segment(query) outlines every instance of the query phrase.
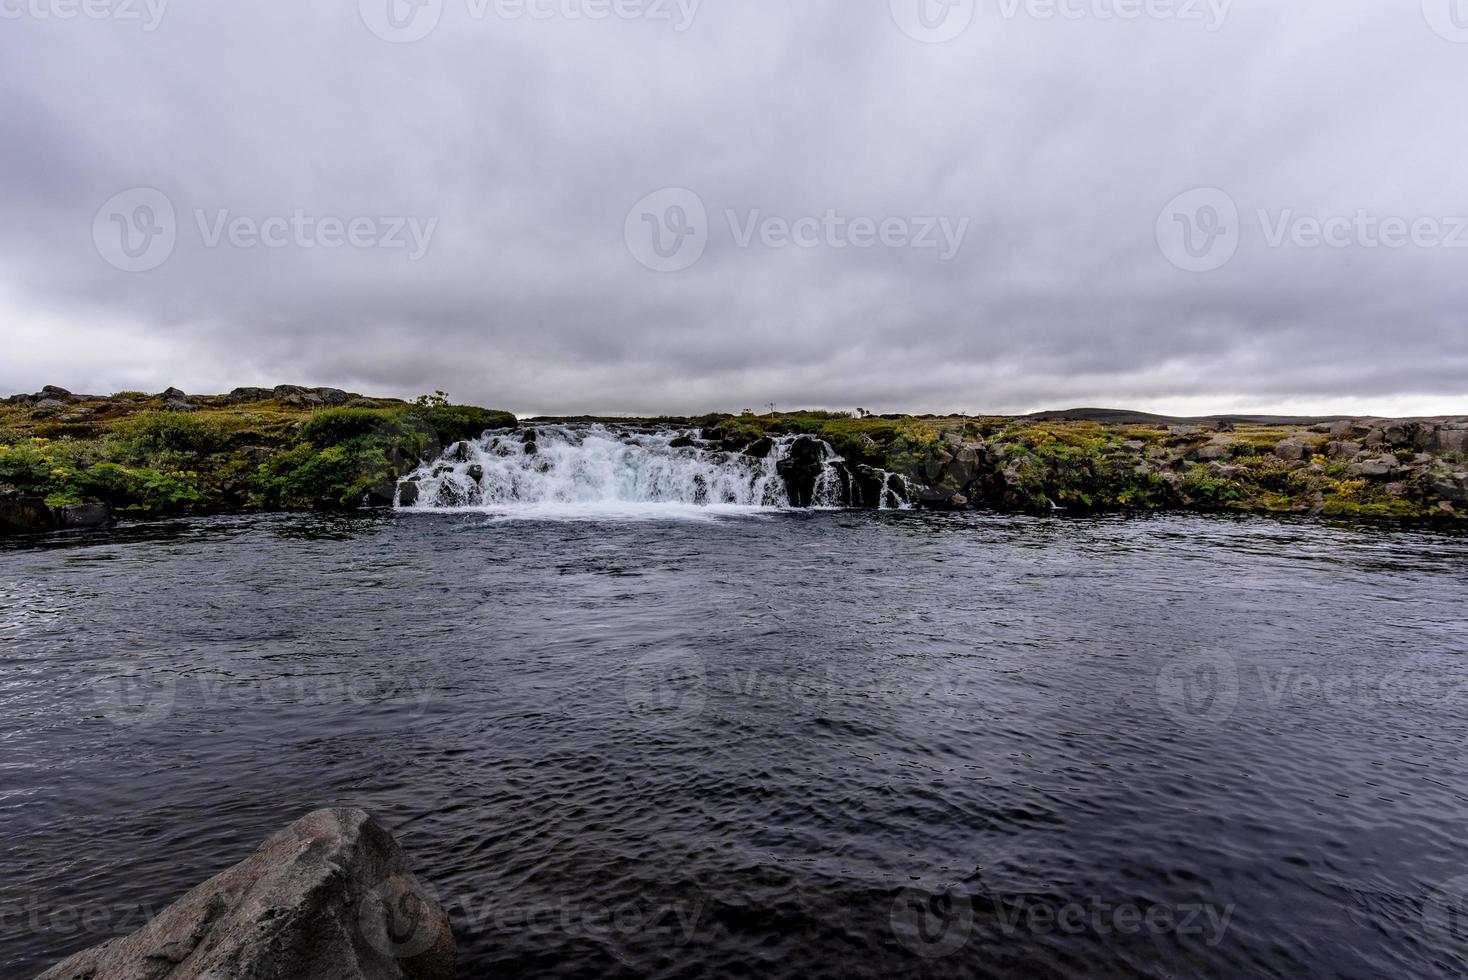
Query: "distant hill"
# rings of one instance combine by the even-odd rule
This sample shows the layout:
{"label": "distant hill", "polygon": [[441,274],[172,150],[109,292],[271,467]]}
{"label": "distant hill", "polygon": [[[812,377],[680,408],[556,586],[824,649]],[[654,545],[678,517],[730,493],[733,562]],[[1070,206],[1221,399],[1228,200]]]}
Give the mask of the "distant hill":
{"label": "distant hill", "polygon": [[1217,415],[1202,417],[1175,417],[1122,409],[1078,408],[1034,413],[1023,417],[1038,421],[1087,421],[1105,424],[1149,424],[1160,425],[1183,424],[1206,424],[1224,421],[1247,425],[1288,425],[1305,426],[1351,418],[1350,416],[1329,416],[1315,417],[1268,415]]}

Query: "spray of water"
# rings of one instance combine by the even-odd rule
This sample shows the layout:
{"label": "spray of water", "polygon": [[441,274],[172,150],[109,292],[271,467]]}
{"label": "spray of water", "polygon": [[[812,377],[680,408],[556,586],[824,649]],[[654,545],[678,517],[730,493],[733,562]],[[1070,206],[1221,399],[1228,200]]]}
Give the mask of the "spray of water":
{"label": "spray of water", "polygon": [[[591,425],[542,425],[522,430],[495,430],[474,441],[456,444],[437,460],[426,464],[405,479],[418,489],[411,510],[465,509],[492,512],[510,512],[530,508],[556,515],[645,512],[675,514],[692,510],[775,510],[793,506],[781,467],[800,435],[774,438],[762,457],[703,440],[697,430]],[[898,483],[883,473],[879,501],[863,501],[841,457],[828,444],[818,441],[821,456],[810,503],[816,507],[869,506],[904,507]]]}

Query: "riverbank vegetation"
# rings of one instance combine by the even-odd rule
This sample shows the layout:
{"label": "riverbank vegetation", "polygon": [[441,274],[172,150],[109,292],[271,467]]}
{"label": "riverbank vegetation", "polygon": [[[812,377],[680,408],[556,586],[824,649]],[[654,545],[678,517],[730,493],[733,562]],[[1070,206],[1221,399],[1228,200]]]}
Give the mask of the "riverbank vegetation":
{"label": "riverbank vegetation", "polygon": [[[1179,509],[1447,519],[1468,515],[1468,419],[1409,420],[1343,419],[1304,424],[1253,424],[1228,421],[1110,421],[1046,418],[876,416],[863,412],[750,413],[639,421],[689,426],[733,453],[773,435],[812,434],[828,442],[850,467],[900,474],[923,506],[951,509],[977,507],[1044,513]],[[190,396],[174,389],[155,395],[127,391],[107,397],[76,395],[54,387],[0,401],[0,498],[42,502],[50,509],[99,503],[118,516],[154,516],[269,510],[332,510],[392,504],[399,479],[457,442],[518,422],[511,413],[451,404],[442,392],[410,402],[365,397],[334,389],[281,386],[273,389],[238,389],[226,395]]]}

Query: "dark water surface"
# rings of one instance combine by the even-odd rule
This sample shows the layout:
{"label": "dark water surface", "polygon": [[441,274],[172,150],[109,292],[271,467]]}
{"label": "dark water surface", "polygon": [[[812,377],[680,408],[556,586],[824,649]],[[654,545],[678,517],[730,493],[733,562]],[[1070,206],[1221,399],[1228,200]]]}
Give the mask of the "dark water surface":
{"label": "dark water surface", "polygon": [[1096,521],[828,512],[696,521],[494,522],[475,515],[218,519],[134,527],[0,548],[0,976],[26,978],[65,954],[124,931],[249,852],[269,833],[322,804],[364,806],[393,830],[454,917],[463,977],[1458,977],[1468,974],[1468,934],[1456,914],[1468,889],[1468,538],[1426,531],[1192,516]]}

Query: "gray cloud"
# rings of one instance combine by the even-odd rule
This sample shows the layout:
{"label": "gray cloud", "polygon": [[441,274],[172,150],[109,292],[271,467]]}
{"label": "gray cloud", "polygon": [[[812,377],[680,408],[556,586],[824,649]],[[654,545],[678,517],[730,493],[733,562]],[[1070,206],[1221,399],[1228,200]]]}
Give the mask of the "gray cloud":
{"label": "gray cloud", "polygon": [[[67,0],[0,0],[0,122],[7,137],[0,146],[0,390],[224,387],[291,381],[407,395],[442,387],[458,398],[529,412],[676,412],[781,405],[933,411],[1018,411],[1091,402],[1168,410],[1464,412],[1468,358],[1460,346],[1468,300],[1468,247],[1366,247],[1354,226],[1347,248],[1268,242],[1271,226],[1332,217],[1436,221],[1445,235],[1468,210],[1461,175],[1468,139],[1456,98],[1468,73],[1468,46],[1418,4],[1347,0],[1231,4],[1219,24],[1171,18],[1101,19],[1117,0],[1061,0],[1077,18],[1042,19],[1044,0],[978,2],[971,26],[947,43],[925,44],[900,30],[888,0],[702,0],[681,32],[645,0],[621,0],[642,17],[589,20],[474,17],[475,0],[444,0],[436,29],[415,43],[391,44],[368,29],[389,3],[171,3],[151,32],[136,20],[39,17]],[[802,218],[968,220],[961,250],[949,262],[925,248],[739,245],[727,212],[795,222]],[[206,232],[222,211],[257,224],[272,216],[371,221],[375,246],[398,218],[436,224],[422,259],[396,247],[309,247],[291,230],[283,248],[210,246]],[[108,198],[136,187],[157,188],[176,211],[176,246],[155,269],[128,273],[113,267],[94,241],[94,218]],[[707,212],[708,248],[684,271],[650,271],[623,237],[631,207],[668,187],[694,190]],[[1222,188],[1239,211],[1233,259],[1210,272],[1183,272],[1157,242],[1158,217],[1173,198],[1195,188]]]}

